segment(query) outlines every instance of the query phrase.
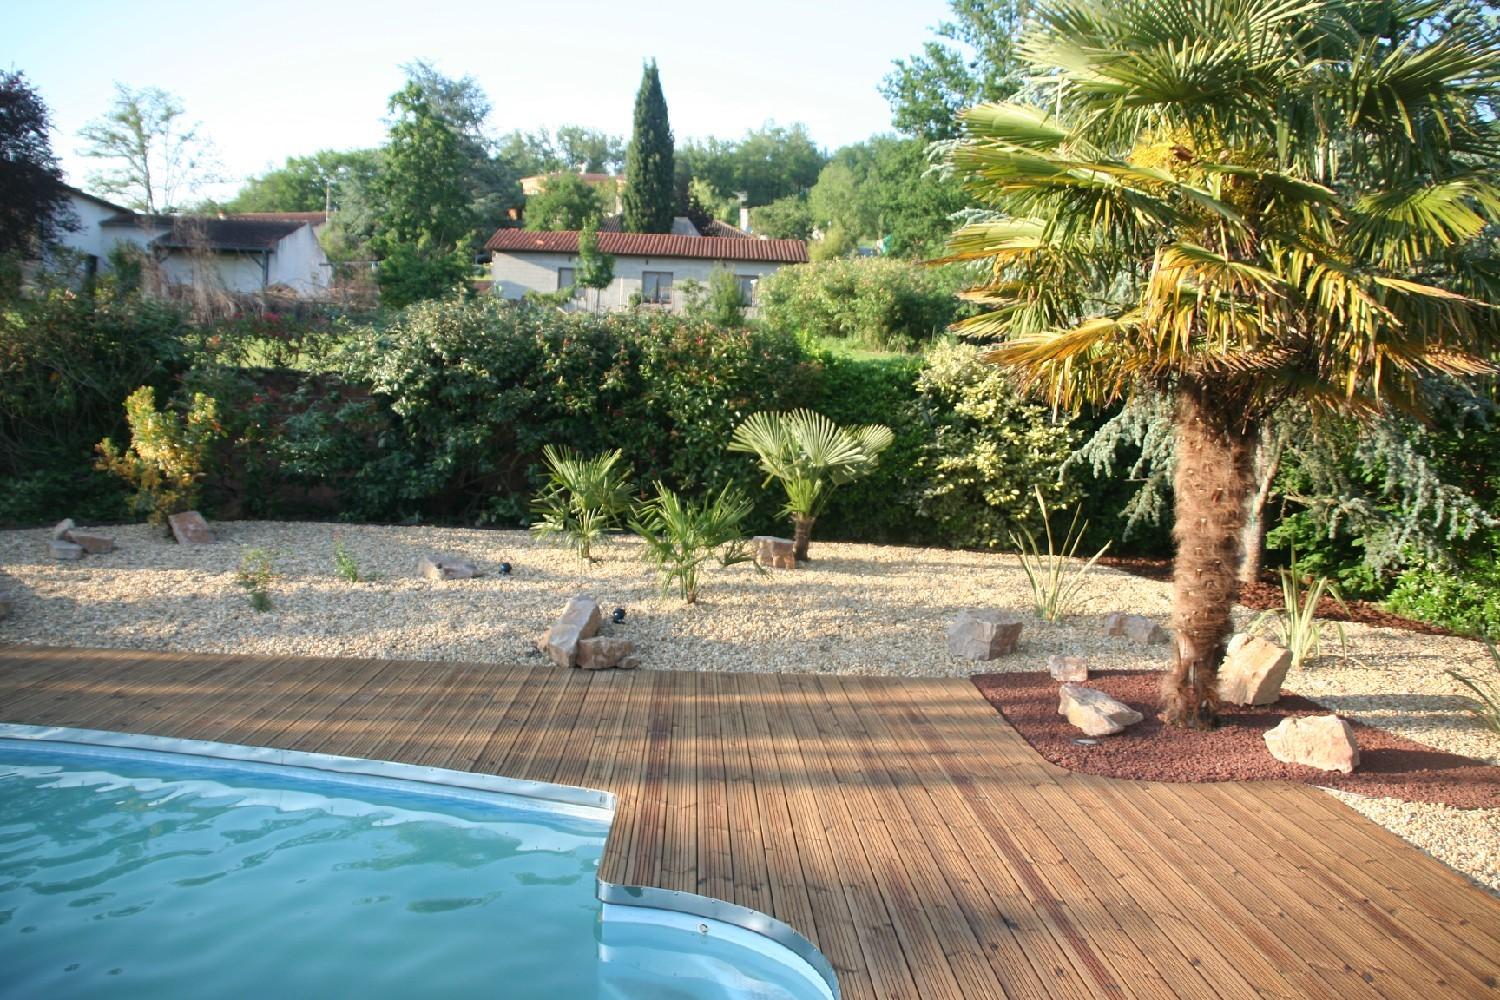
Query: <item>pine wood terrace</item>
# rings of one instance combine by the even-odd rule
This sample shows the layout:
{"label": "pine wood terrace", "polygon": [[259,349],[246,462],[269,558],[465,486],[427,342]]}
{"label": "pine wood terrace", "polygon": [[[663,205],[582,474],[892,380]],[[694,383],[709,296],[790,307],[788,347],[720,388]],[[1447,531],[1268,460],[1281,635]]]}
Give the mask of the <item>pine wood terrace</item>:
{"label": "pine wood terrace", "polygon": [[0,721],[126,731],[392,760],[605,789],[620,799],[600,874],[610,882],[658,886],[721,898],[774,915],[811,938],[836,968],[843,997],[1500,997],[1500,902],[1315,788],[1279,783],[1192,785],[1119,781],[1068,773],[1040,759],[967,681],[675,672],[587,672],[489,664],[252,657],[0,647]]}

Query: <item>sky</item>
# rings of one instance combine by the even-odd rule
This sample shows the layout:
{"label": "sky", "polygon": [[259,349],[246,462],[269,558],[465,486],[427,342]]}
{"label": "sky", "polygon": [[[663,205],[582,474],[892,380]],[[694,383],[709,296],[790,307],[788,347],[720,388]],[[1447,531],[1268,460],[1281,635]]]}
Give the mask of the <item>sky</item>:
{"label": "sky", "polygon": [[401,64],[424,58],[448,76],[475,76],[494,106],[489,126],[494,133],[576,124],[628,136],[643,59],[656,58],[675,136],[732,138],[766,123],[805,123],[814,139],[830,150],[891,128],[889,107],[876,88],[894,60],[916,53],[948,10],[944,0],[761,0],[743,5],[654,0],[634,4],[593,0],[463,3],[368,0],[267,0],[249,5],[180,0],[51,0],[0,0],[0,67],[24,72],[52,112],[54,148],[71,183],[81,185],[98,163],[79,156],[78,128],[107,111],[117,82],[133,87],[157,86],[176,95],[215,146],[227,182],[201,193],[226,198],[247,177],[317,149],[375,146],[383,140],[386,99],[402,84]]}

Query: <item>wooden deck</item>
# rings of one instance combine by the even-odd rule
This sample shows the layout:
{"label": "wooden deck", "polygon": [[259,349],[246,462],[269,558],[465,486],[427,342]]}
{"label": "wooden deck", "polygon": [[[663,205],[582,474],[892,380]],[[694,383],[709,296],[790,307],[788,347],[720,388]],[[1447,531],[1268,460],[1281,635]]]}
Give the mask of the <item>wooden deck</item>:
{"label": "wooden deck", "polygon": [[1124,782],[1071,774],[1043,762],[966,681],[656,672],[589,672],[474,664],[235,657],[0,648],[0,721],[128,731],[377,758],[588,786],[617,793],[620,807],[602,864],[606,880],[702,893],[764,911],[803,931],[834,964],[845,997],[1415,997],[1500,995],[1500,903],[1320,791],[1281,783],[1194,785]]}

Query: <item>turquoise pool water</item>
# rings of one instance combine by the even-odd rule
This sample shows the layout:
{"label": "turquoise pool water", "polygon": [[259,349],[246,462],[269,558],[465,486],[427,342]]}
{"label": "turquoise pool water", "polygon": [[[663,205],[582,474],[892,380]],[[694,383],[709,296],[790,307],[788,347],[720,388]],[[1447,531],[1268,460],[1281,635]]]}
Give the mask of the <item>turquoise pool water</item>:
{"label": "turquoise pool water", "polygon": [[595,875],[608,827],[609,810],[409,782],[159,753],[0,741],[0,997],[412,996],[754,998],[794,1000],[827,995],[800,964],[757,935],[708,920],[626,906],[602,907],[595,894]]}

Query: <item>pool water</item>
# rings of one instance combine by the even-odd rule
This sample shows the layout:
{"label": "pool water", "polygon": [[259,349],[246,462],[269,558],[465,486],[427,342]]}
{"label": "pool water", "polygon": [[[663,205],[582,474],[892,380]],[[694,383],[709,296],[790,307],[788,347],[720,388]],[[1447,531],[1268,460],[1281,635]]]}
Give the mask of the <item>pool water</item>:
{"label": "pool water", "polygon": [[623,918],[602,920],[594,881],[610,819],[609,810],[381,778],[355,778],[310,770],[155,753],[0,741],[0,996],[390,996],[799,998],[828,995],[749,932],[676,915],[657,921],[643,908],[610,906]]}

